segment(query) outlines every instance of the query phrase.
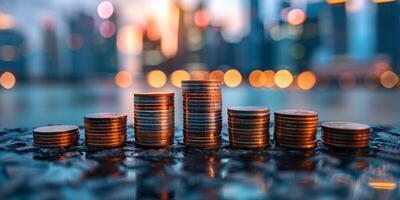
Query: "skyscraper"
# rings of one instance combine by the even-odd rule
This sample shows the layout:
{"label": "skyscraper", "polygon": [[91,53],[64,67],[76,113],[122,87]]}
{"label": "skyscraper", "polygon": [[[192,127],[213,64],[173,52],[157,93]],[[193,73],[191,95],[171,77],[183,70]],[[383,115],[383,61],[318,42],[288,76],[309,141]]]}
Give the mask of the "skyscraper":
{"label": "skyscraper", "polygon": [[26,60],[25,56],[26,52],[25,39],[22,34],[15,30],[11,29],[0,29],[0,73],[7,71],[11,72],[18,78],[16,79],[22,80],[27,78],[28,74],[26,66]]}
{"label": "skyscraper", "polygon": [[392,1],[394,2],[389,2],[377,4],[376,27],[376,39],[377,41],[376,46],[376,50],[378,54],[382,54],[388,56],[392,65],[399,73],[400,57],[400,7],[398,1]]}

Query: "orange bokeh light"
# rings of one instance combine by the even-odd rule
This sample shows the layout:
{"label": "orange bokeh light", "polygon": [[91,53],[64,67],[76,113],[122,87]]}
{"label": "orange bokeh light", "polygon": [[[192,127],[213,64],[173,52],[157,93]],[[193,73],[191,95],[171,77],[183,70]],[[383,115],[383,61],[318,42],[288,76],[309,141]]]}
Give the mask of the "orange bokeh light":
{"label": "orange bokeh light", "polygon": [[316,76],[313,72],[309,71],[305,71],[298,75],[297,80],[297,84],[300,89],[304,90],[308,90],[312,89],[315,85],[317,80]]}
{"label": "orange bokeh light", "polygon": [[292,25],[298,25],[303,24],[306,19],[306,13],[302,9],[296,8],[291,10],[290,10],[287,15],[287,22]]}
{"label": "orange bokeh light", "polygon": [[127,71],[120,71],[116,74],[115,78],[115,82],[118,87],[123,88],[127,88],[131,86],[132,84],[132,75]]}
{"label": "orange bokeh light", "polygon": [[231,69],[227,71],[226,71],[224,75],[224,83],[229,87],[233,88],[239,86],[242,81],[242,77],[239,71],[235,69]]}
{"label": "orange bokeh light", "polygon": [[176,87],[181,87],[181,81],[186,80],[190,80],[190,75],[187,71],[183,70],[177,70],[175,71],[171,74],[170,79],[171,83]]}
{"label": "orange bokeh light", "polygon": [[249,82],[252,87],[258,88],[262,87],[265,83],[266,81],[266,77],[262,70],[255,70],[251,72],[249,76]]}
{"label": "orange bokeh light", "polygon": [[121,52],[126,54],[135,55],[139,55],[142,51],[143,45],[142,41],[143,37],[143,32],[141,28],[132,25],[128,25],[121,28],[118,33],[117,40],[117,49]]}
{"label": "orange bokeh light", "polygon": [[274,77],[275,83],[279,88],[285,88],[289,87],[292,83],[293,81],[293,77],[291,73],[288,70],[284,69],[283,70],[279,70],[275,75]]}
{"label": "orange bokeh light", "polygon": [[329,4],[335,4],[344,3],[348,0],[327,0],[325,1]]}
{"label": "orange bokeh light", "polygon": [[10,72],[4,72],[0,77],[0,84],[6,89],[10,89],[15,86],[16,82],[16,77]]}
{"label": "orange bokeh light", "polygon": [[221,70],[215,70],[213,71],[209,74],[209,80],[216,80],[221,82],[222,85],[224,81],[224,72]]}
{"label": "orange bokeh light", "polygon": [[208,80],[209,76],[209,72],[205,70],[198,70],[194,71],[191,71],[190,74],[192,80]]}
{"label": "orange bokeh light", "polygon": [[165,74],[165,73],[159,70],[153,70],[147,74],[147,82],[151,87],[156,88],[160,88],[166,85],[167,78]]}
{"label": "orange bokeh light", "polygon": [[386,71],[380,75],[380,81],[383,87],[388,88],[392,88],[396,86],[399,81],[399,78],[394,72],[390,71]]}
{"label": "orange bokeh light", "polygon": [[395,182],[384,180],[372,180],[368,182],[368,185],[373,188],[381,190],[392,190],[397,188],[397,184]]}
{"label": "orange bokeh light", "polygon": [[397,0],[373,0],[374,3],[384,3],[393,2]]}
{"label": "orange bokeh light", "polygon": [[273,88],[275,85],[274,76],[275,78],[275,72],[271,70],[267,70],[263,72],[265,77],[265,80],[264,87],[269,88]]}

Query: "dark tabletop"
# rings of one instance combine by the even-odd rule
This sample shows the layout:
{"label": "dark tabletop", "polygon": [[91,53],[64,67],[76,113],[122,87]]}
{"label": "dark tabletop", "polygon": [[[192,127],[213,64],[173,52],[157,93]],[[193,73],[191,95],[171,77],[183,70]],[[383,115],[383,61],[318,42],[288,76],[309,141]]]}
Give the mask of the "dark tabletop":
{"label": "dark tabletop", "polygon": [[[93,149],[85,147],[83,131],[78,146],[67,149],[41,149],[32,146],[32,129],[7,129],[0,131],[0,199],[8,199],[12,197],[18,199],[81,199],[254,199],[397,199],[400,195],[399,185],[400,175],[400,126],[388,127],[374,125],[370,138],[370,148],[358,150],[340,150],[328,148],[319,142],[317,149],[309,151],[299,151],[276,147],[271,137],[270,148],[260,151],[238,150],[228,148],[226,128],[224,131],[224,142],[222,148],[215,150],[204,150],[187,148],[182,145],[182,135],[180,130],[176,131],[176,144],[166,149],[142,149],[134,146],[133,127],[129,128],[128,142],[124,147],[112,149]],[[320,139],[320,133],[316,136]]]}

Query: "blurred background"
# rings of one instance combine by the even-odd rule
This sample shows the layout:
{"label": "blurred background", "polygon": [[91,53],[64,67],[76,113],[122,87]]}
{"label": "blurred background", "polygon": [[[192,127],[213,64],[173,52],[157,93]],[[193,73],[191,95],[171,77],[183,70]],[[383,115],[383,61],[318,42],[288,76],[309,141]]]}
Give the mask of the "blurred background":
{"label": "blurred background", "polygon": [[177,126],[180,126],[181,116],[180,80],[207,79],[221,80],[224,84],[223,88],[224,108],[235,105],[263,105],[272,109],[302,108],[318,111],[322,120],[347,120],[375,124],[400,124],[400,2],[395,0],[104,0],[83,1],[79,0],[0,0],[0,128],[33,127],[53,123],[83,124],[83,115],[96,112],[124,112],[133,115],[133,92],[176,91]]}

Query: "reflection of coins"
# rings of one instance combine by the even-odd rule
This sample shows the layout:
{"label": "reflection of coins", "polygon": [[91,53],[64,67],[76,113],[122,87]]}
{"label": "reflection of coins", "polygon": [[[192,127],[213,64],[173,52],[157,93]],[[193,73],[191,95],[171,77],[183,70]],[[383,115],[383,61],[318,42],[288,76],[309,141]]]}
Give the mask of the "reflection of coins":
{"label": "reflection of coins", "polygon": [[340,122],[335,121],[331,122],[326,122],[321,125],[322,133],[321,139],[324,144],[336,148],[352,149],[361,148],[365,148],[369,146],[369,142],[370,126],[364,124],[349,122]]}
{"label": "reflection of coins", "polygon": [[219,81],[197,80],[190,80],[188,81],[182,81],[183,113],[183,127],[184,143],[186,146],[200,148],[214,148],[220,146],[222,139],[221,128],[222,130],[222,96]]}
{"label": "reflection of coins", "polygon": [[118,147],[124,145],[126,141],[127,135],[127,114],[111,113],[100,113],[98,114],[94,114],[86,115],[84,120],[85,128],[85,141],[88,146],[106,148]]}
{"label": "reflection of coins", "polygon": [[269,118],[270,114],[268,108],[261,107],[245,106],[236,106],[228,108],[228,121],[229,143],[232,148],[253,149],[259,149],[266,148],[269,143]]}
{"label": "reflection of coins", "polygon": [[278,146],[289,148],[300,149],[308,149],[316,147],[316,134],[318,126],[318,113],[313,111],[301,110],[282,110],[274,112],[274,119],[275,123],[274,128],[274,138]]}
{"label": "reflection of coins", "polygon": [[169,146],[173,144],[173,140],[174,134],[175,124],[174,120],[175,116],[174,97],[174,93],[145,93],[141,94],[134,94],[134,119],[135,141],[136,146],[143,148],[161,148]]}
{"label": "reflection of coins", "polygon": [[33,129],[33,142],[34,146],[46,148],[62,148],[69,147],[74,145],[78,143],[79,137],[79,127],[71,125],[53,125],[49,126],[45,126]]}

